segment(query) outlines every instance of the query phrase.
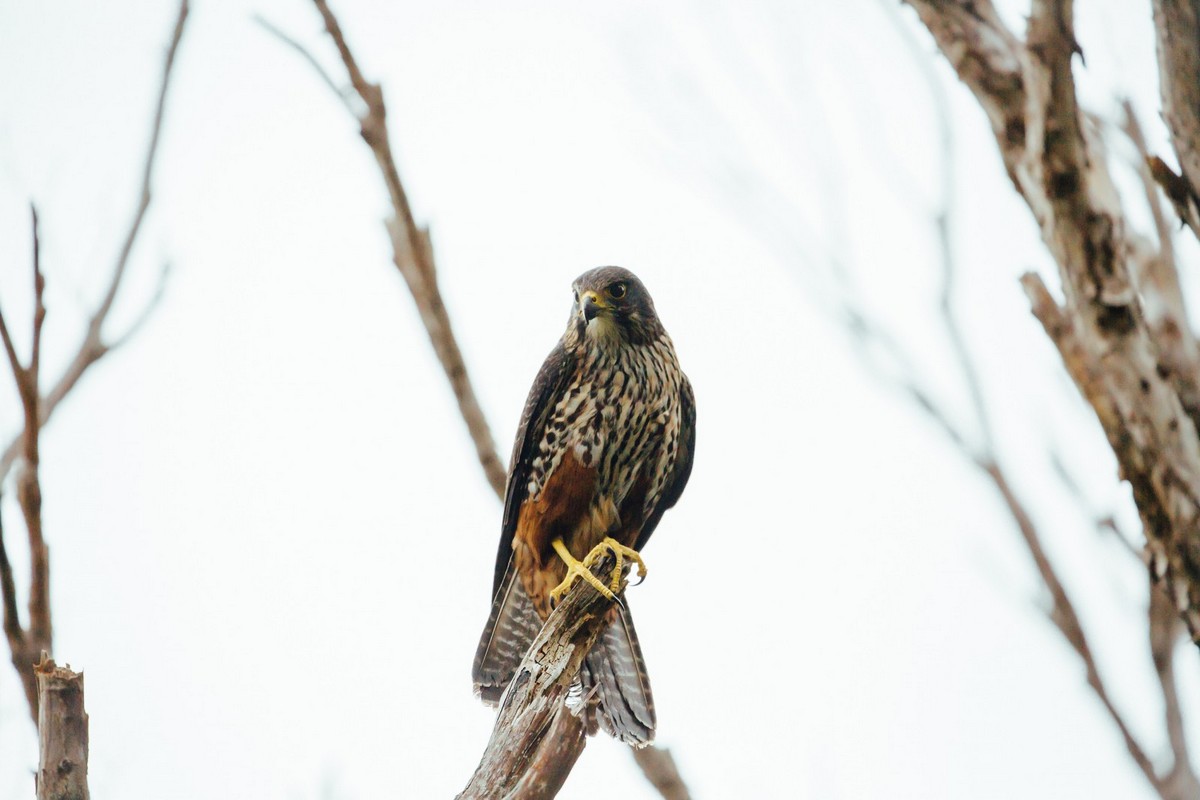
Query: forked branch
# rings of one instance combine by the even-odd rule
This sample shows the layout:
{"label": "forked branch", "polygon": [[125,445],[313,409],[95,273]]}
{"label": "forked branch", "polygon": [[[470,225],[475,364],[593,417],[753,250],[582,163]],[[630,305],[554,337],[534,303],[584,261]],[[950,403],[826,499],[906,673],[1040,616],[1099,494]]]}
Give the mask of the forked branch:
{"label": "forked branch", "polygon": [[[129,261],[151,203],[153,170],[156,162],[170,83],[177,53],[189,11],[188,0],[181,0],[166,55],[151,128],[151,135],[144,160],[138,201],[133,217],[125,233],[101,300],[89,318],[83,338],[63,372],[39,402],[38,425],[44,426],[62,401],[71,391],[91,366],[129,338],[125,333],[108,341],[103,337],[103,328],[120,291]],[[0,455],[0,482],[6,477],[21,453],[23,437],[17,436]],[[161,298],[160,287],[132,327],[137,327]]]}

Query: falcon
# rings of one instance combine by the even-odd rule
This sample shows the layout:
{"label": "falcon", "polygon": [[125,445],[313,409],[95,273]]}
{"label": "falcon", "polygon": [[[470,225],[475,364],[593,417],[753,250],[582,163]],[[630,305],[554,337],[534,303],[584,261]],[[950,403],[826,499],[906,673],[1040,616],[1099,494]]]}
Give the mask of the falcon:
{"label": "falcon", "polygon": [[[565,332],[540,369],[525,404],[510,463],[490,616],[480,641],[473,667],[475,690],[489,705],[498,703],[526,651],[552,609],[576,578],[586,580],[609,598],[618,587],[625,563],[636,564],[642,577],[646,569],[639,554],[667,510],[676,504],[689,479],[695,442],[695,411],[692,387],[680,367],[672,343],[642,282],[628,270],[610,266],[589,270],[573,282],[574,302]],[[627,601],[620,598],[580,671],[582,694],[600,726],[616,738],[636,746],[649,744],[656,728],[654,706],[646,669]],[[607,581],[592,573],[590,566],[610,551],[618,564]]]}

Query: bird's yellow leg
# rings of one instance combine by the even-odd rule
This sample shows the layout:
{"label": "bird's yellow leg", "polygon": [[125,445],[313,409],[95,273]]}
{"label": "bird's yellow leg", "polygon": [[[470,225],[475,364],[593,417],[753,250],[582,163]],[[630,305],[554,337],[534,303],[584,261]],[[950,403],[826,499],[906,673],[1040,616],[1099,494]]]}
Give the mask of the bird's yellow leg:
{"label": "bird's yellow leg", "polygon": [[613,552],[616,563],[611,576],[611,592],[615,593],[618,589],[623,575],[624,560],[628,559],[637,565],[639,579],[644,579],[647,571],[646,565],[637,551],[622,544],[610,537],[606,537],[585,557],[583,564],[588,568],[608,552]]}
{"label": "bird's yellow leg", "polygon": [[[582,578],[593,586],[597,591],[610,600],[615,599],[614,591],[605,586],[590,570],[586,564],[577,560],[570,552],[561,538],[557,538],[552,541],[552,546],[567,566],[567,573],[565,579],[555,588],[551,591],[550,596],[552,603],[557,604],[570,588],[576,576]],[[591,553],[595,554],[595,548]]]}

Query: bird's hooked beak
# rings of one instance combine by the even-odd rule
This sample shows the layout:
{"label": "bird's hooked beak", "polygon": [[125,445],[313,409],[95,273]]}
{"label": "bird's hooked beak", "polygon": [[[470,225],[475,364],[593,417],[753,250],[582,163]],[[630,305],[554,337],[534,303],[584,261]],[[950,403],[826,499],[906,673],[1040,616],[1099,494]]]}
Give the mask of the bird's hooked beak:
{"label": "bird's hooked beak", "polygon": [[582,294],[580,301],[581,310],[586,322],[590,322],[602,311],[609,310],[611,307],[601,299],[598,293],[594,291],[588,291]]}

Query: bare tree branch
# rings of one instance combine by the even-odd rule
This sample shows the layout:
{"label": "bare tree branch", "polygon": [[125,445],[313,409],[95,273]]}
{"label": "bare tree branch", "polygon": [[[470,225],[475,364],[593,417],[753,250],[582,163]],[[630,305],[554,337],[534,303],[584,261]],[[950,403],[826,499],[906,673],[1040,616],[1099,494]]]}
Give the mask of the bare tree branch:
{"label": "bare tree branch", "polygon": [[265,18],[257,14],[252,17],[254,21],[268,32],[290,47],[306,61],[330,90],[343,102],[347,111],[357,118],[358,113],[351,104],[344,90],[337,85],[333,79],[311,52],[294,38],[290,36]]}
{"label": "bare tree branch", "polygon": [[27,651],[25,631],[20,619],[19,606],[12,567],[5,544],[2,517],[0,513],[0,596],[3,610],[2,623],[12,662],[22,677],[23,688],[26,693],[27,704],[31,710],[35,708],[37,700],[36,693],[31,696],[29,692],[29,685],[24,679],[23,661]]}
{"label": "bare tree branch", "polygon": [[[503,496],[507,471],[497,453],[490,429],[476,396],[437,283],[436,270],[428,230],[417,224],[392,154],[386,123],[386,108],[381,87],[366,80],[347,44],[337,19],[323,0],[313,0],[340,55],[354,91],[366,105],[366,114],[356,115],[362,137],[373,153],[388,191],[393,213],[385,222],[392,245],[394,262],[408,287],[435,352],[443,368],[476,449],[476,453],[488,481],[497,495]],[[345,96],[306,48],[265,21],[264,28],[303,56],[353,114]]]}
{"label": "bare tree branch", "polygon": [[[581,724],[571,725],[564,731],[568,695],[586,655],[606,624],[606,615],[615,602],[599,593],[587,581],[577,581],[562,602],[555,608],[526,653],[502,699],[491,738],[467,788],[458,796],[458,800],[489,800],[509,797],[554,798],[586,742]],[[596,564],[598,574],[609,574],[616,562],[608,556]],[[625,590],[625,579],[623,575],[617,597]],[[543,757],[542,749],[550,747],[549,757]]]}
{"label": "bare tree branch", "polygon": [[11,568],[6,552],[1,554],[0,579],[4,595],[6,637],[9,643],[12,662],[21,677],[31,712],[36,723],[37,686],[33,670],[36,654],[48,647],[53,635],[49,597],[49,553],[43,537],[41,510],[42,499],[39,477],[39,375],[41,339],[46,312],[44,301],[45,280],[41,270],[39,229],[36,209],[31,206],[33,254],[32,261],[34,306],[29,362],[27,366],[22,364],[3,314],[0,309],[0,333],[23,409],[24,427],[20,440],[24,465],[17,479],[17,495],[27,531],[30,554],[29,628],[23,630],[16,609],[16,599]]}
{"label": "bare tree branch", "polygon": [[[39,403],[38,424],[44,426],[58,406],[92,365],[114,349],[117,344],[104,341],[102,329],[118,294],[130,257],[151,202],[152,177],[160,140],[166,102],[175,60],[189,11],[188,0],[181,0],[165,59],[151,130],[151,134],[144,162],[138,204],[117,256],[103,297],[88,322],[83,340],[62,374]],[[22,444],[19,436],[0,455],[0,482],[4,479],[21,453]],[[157,293],[140,316],[145,317],[158,301],[162,293]],[[123,336],[118,342],[122,343],[129,337]]]}
{"label": "bare tree branch", "polygon": [[673,757],[668,749],[647,747],[634,750],[634,758],[646,778],[659,792],[665,800],[690,800],[691,796],[687,787],[683,782]]}
{"label": "bare tree branch", "polygon": [[1130,727],[1114,704],[1103,681],[1077,612],[1042,545],[1037,529],[1022,502],[1018,499],[998,465],[992,463],[981,465],[1001,495],[1010,514],[1016,522],[1019,530],[1033,558],[1040,577],[1051,597],[1050,619],[1084,663],[1088,683],[1119,730],[1133,759],[1153,786],[1157,788],[1160,782],[1151,760],[1133,734]]}
{"label": "bare tree branch", "polygon": [[1164,699],[1164,721],[1173,758],[1171,768],[1162,779],[1174,797],[1185,798],[1200,797],[1200,783],[1191,765],[1184,720],[1180,703],[1174,669],[1174,656],[1182,631],[1181,622],[1170,600],[1162,589],[1151,580],[1148,613],[1149,642],[1159,686]]}
{"label": "bare tree branch", "polygon": [[[1085,127],[1076,100],[1071,67],[1078,46],[1073,35],[1071,3],[1039,0],[1033,4],[1026,47],[1019,50],[1016,62],[1021,68],[1022,109],[1007,101],[1011,114],[1024,113],[1024,137],[997,137],[1004,161],[1041,228],[1043,239],[1058,265],[1075,346],[1084,352],[1071,354],[1083,369],[1068,368],[1094,409],[1134,494],[1146,531],[1155,577],[1165,584],[1194,639],[1200,639],[1200,561],[1190,545],[1200,534],[1200,438],[1163,366],[1135,288],[1123,215],[1104,160],[1097,155],[1096,136]],[[979,76],[980,64],[986,74],[990,52],[978,38],[952,39],[943,19],[963,19],[965,2],[910,1],[964,82],[974,91],[991,119],[1001,100],[977,89],[997,79]],[[1011,83],[1012,73],[1006,64],[1002,78]]]}

